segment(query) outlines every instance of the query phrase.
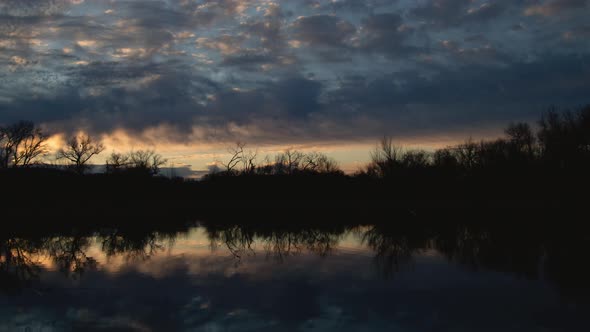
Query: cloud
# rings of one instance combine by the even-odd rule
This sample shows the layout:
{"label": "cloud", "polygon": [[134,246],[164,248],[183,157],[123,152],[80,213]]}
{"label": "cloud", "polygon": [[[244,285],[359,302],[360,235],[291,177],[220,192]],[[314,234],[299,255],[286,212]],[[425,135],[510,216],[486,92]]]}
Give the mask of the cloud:
{"label": "cloud", "polygon": [[312,46],[345,47],[356,30],[355,26],[348,22],[338,17],[326,15],[315,15],[317,16],[300,17],[293,23],[294,35],[296,39],[308,43]]}
{"label": "cloud", "polygon": [[498,18],[512,5],[520,0],[512,1],[503,1],[505,0],[481,2],[470,0],[435,0],[427,2],[423,5],[410,10],[411,15],[432,25],[447,27],[468,24],[477,24]]}
{"label": "cloud", "polygon": [[533,5],[526,7],[524,11],[525,15],[530,16],[536,15],[547,16],[553,16],[561,13],[568,10],[581,9],[587,7],[590,2],[587,0],[547,0],[542,3],[537,5]]}
{"label": "cloud", "polygon": [[412,47],[403,43],[414,33],[414,28],[404,24],[400,15],[393,13],[371,15],[363,21],[361,36],[359,38],[358,45],[360,49],[374,52],[378,52],[393,56],[398,56],[411,51]]}
{"label": "cloud", "polygon": [[[440,128],[453,128],[458,131],[469,126],[500,126],[515,119],[527,119],[536,118],[550,105],[560,105],[575,106],[586,102],[583,94],[585,82],[590,76],[590,67],[583,63],[576,57],[556,57],[533,63],[512,62],[502,69],[472,63],[459,68],[438,67],[436,74],[425,76],[418,71],[409,71],[384,75],[373,80],[362,77],[352,77],[344,81],[341,88],[330,93],[328,97],[335,114],[330,119],[338,119],[342,122],[346,119],[380,119],[381,123],[367,122],[364,129],[357,120],[357,134],[368,136],[371,131],[380,131],[402,136],[406,136],[418,132],[424,135],[440,134]],[[502,100],[502,105],[497,105],[496,100]]]}
{"label": "cloud", "polygon": [[455,22],[458,18],[462,16],[468,6],[471,2],[471,0],[434,0],[425,3],[423,6],[412,9],[410,13],[422,19],[425,19],[429,22],[433,23],[450,24]]}
{"label": "cloud", "polygon": [[10,16],[22,17],[35,16],[48,16],[62,13],[71,5],[79,4],[84,1],[74,0],[3,0],[0,4],[0,13]]}
{"label": "cloud", "polygon": [[577,26],[572,29],[567,31],[563,33],[563,38],[569,41],[573,41],[579,39],[588,39],[590,36],[590,25],[585,25],[581,26]]}
{"label": "cloud", "polygon": [[123,1],[9,0],[0,3],[0,124],[29,118],[56,132],[74,132],[79,126],[99,135],[121,130],[143,139],[156,128],[159,136],[176,142],[190,139],[221,140],[248,139],[257,143],[332,140],[349,141],[395,131],[401,135],[442,134],[458,128],[481,127],[523,117],[532,117],[549,104],[568,106],[583,103],[587,93],[580,82],[587,82],[588,28],[584,11],[587,1],[471,0],[437,0],[422,2],[399,0],[273,0]]}

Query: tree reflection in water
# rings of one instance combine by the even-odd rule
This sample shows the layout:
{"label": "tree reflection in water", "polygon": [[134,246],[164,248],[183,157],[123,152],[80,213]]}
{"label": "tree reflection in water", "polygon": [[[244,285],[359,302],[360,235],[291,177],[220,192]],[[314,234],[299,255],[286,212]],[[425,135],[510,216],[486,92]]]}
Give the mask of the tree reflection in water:
{"label": "tree reflection in water", "polygon": [[[562,224],[558,231],[547,222],[525,222],[515,223],[504,221],[470,223],[466,221],[444,222],[439,219],[417,218],[398,222],[378,220],[369,226],[356,223],[343,223],[331,225],[302,225],[274,223],[249,223],[242,225],[220,222],[205,221],[199,225],[207,237],[211,250],[227,250],[237,266],[245,259],[259,254],[274,262],[283,262],[296,255],[308,254],[326,257],[339,252],[341,243],[346,238],[352,238],[360,246],[369,249],[373,254],[374,266],[382,277],[390,278],[413,261],[414,257],[431,250],[447,258],[451,262],[476,270],[482,269],[505,272],[531,279],[544,279],[555,284],[566,294],[580,298],[587,298],[589,294],[587,281],[590,275],[586,266],[586,245],[590,243],[585,223]],[[188,224],[181,227],[173,227],[165,230],[154,228],[107,229],[79,231],[65,231],[43,234],[6,236],[0,240],[0,290],[5,293],[16,293],[24,289],[33,287],[43,272],[45,263],[49,262],[66,277],[74,279],[82,278],[85,272],[101,268],[90,252],[92,247],[100,249],[105,257],[122,257],[127,261],[148,260],[174,246],[177,236],[187,236],[195,225]]]}

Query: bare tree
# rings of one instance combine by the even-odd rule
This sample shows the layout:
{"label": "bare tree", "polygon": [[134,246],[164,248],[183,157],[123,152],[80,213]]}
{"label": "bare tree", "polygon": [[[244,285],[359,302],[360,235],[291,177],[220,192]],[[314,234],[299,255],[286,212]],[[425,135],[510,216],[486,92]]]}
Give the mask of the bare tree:
{"label": "bare tree", "polygon": [[125,171],[132,171],[144,174],[152,175],[156,175],[160,172],[160,167],[168,161],[152,150],[137,150],[139,151],[134,151],[127,154],[116,153],[112,153],[106,161],[108,173],[115,173]]}
{"label": "bare tree", "polygon": [[478,148],[478,144],[473,141],[471,137],[464,143],[459,145],[455,149],[458,162],[461,167],[465,169],[472,169],[476,167],[478,163],[478,158],[477,154]]}
{"label": "bare tree", "polygon": [[319,166],[320,159],[322,158],[322,154],[320,153],[315,152],[311,152],[304,155],[302,160],[301,167],[303,171],[310,171],[314,172],[318,170]]}
{"label": "bare tree", "polygon": [[127,168],[129,160],[129,156],[124,154],[118,153],[113,152],[107,159],[106,162],[106,169],[107,173],[115,173]]}
{"label": "bare tree", "polygon": [[371,158],[373,162],[380,163],[384,162],[389,163],[397,162],[400,160],[402,153],[402,149],[394,144],[392,137],[384,136],[380,141],[378,145],[375,149],[371,154]]}
{"label": "bare tree", "polygon": [[260,175],[271,175],[276,171],[275,164],[271,161],[271,157],[267,155],[266,155],[263,160],[261,165],[256,166],[256,173]]}
{"label": "bare tree", "polygon": [[225,173],[232,174],[236,172],[235,168],[241,163],[243,162],[244,155],[244,151],[245,143],[237,141],[234,147],[227,148],[230,155],[230,159],[226,162],[220,161],[220,163],[225,169]]}
{"label": "bare tree", "polygon": [[509,138],[511,143],[516,147],[519,152],[522,152],[528,155],[528,157],[532,158],[534,154],[534,148],[536,141],[535,137],[531,128],[528,123],[514,123],[509,125],[505,132]]}
{"label": "bare tree", "polygon": [[304,154],[296,150],[289,148],[282,153],[275,156],[275,165],[276,173],[280,174],[284,173],[288,174],[292,174],[296,171],[300,170],[300,168],[304,158]]}
{"label": "bare tree", "polygon": [[49,137],[42,133],[41,129],[35,126],[33,122],[27,121],[22,121],[5,127],[0,127],[0,158],[1,156],[0,166],[5,168],[10,166],[14,167],[25,166],[29,166],[34,162],[36,158],[46,153],[46,142]]}
{"label": "bare tree", "polygon": [[156,153],[152,150],[140,150],[129,153],[129,167],[136,170],[141,171],[146,171],[151,175],[155,175],[159,173],[160,167],[168,161],[161,156],[161,155]]}
{"label": "bare tree", "polygon": [[459,162],[456,155],[453,150],[453,147],[449,147],[441,149],[435,151],[432,157],[434,167],[449,169],[457,168]]}
{"label": "bare tree", "polygon": [[339,173],[344,174],[344,173],[341,169],[338,163],[335,159],[328,157],[324,155],[319,161],[319,166],[318,171],[322,173]]}
{"label": "bare tree", "polygon": [[[257,169],[256,161],[258,154],[258,150],[252,151],[253,150],[246,151],[245,149],[246,143],[238,141],[233,147],[227,148],[230,155],[229,161],[225,162],[221,161],[217,161],[218,164],[222,165],[225,170],[227,174],[235,175],[239,173],[248,174],[254,173]],[[238,165],[241,165],[241,169],[237,169]]]}
{"label": "bare tree", "polygon": [[414,169],[427,168],[430,164],[431,158],[430,154],[423,150],[411,150],[405,152],[400,160],[405,168]]}
{"label": "bare tree", "polygon": [[242,164],[242,172],[246,174],[250,174],[254,173],[257,167],[256,162],[256,160],[258,155],[258,151],[257,150],[253,151],[251,150],[249,151],[243,151],[241,160]]}
{"label": "bare tree", "polygon": [[283,153],[285,157],[287,170],[288,174],[292,174],[294,171],[298,170],[302,161],[304,157],[303,153],[295,150],[289,149],[288,149]]}
{"label": "bare tree", "polygon": [[402,149],[394,144],[392,137],[384,136],[380,141],[377,146],[371,154],[371,162],[367,169],[367,173],[383,177],[386,176],[391,175],[394,169],[399,166],[402,158]]}
{"label": "bare tree", "polygon": [[322,153],[318,152],[309,152],[311,153],[304,154],[302,159],[301,166],[302,171],[308,171],[320,173],[331,173],[340,172],[337,162],[333,159]]}
{"label": "bare tree", "polygon": [[57,151],[57,159],[65,159],[72,163],[74,168],[77,173],[82,174],[85,172],[88,167],[87,163],[92,157],[101,153],[104,149],[104,145],[100,142],[95,142],[89,135],[78,135],[70,138],[67,142],[67,146]]}

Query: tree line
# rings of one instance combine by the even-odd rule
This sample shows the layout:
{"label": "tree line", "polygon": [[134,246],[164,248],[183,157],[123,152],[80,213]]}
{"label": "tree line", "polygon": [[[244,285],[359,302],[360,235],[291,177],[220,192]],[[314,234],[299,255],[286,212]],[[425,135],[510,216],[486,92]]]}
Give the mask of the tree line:
{"label": "tree line", "polygon": [[[47,141],[49,136],[43,133],[41,128],[30,121],[20,121],[10,125],[0,127],[0,169],[29,167],[43,164],[41,158],[47,156],[48,152]],[[68,138],[64,146],[56,152],[54,159],[64,161],[67,168],[78,174],[85,174],[90,168],[90,160],[95,156],[103,152],[105,148],[103,143],[86,134],[77,134]],[[151,150],[138,150],[127,153],[119,153],[113,152],[106,160],[106,173],[143,173],[151,175],[159,174],[160,167],[167,162],[161,155]]]}
{"label": "tree line", "polygon": [[364,176],[384,178],[415,171],[434,170],[464,174],[489,171],[521,171],[533,168],[555,171],[574,170],[583,170],[590,166],[590,104],[575,111],[559,112],[554,108],[545,113],[537,123],[536,131],[528,122],[511,123],[504,131],[504,137],[476,142],[470,138],[463,143],[429,152],[422,150],[406,150],[395,144],[391,138],[384,137],[372,153],[370,162],[364,169],[357,171],[357,176]]}
{"label": "tree line", "polygon": [[[583,170],[590,166],[590,104],[577,110],[561,112],[554,108],[548,110],[534,126],[525,122],[512,123],[504,129],[504,137],[488,140],[475,141],[469,137],[465,142],[432,151],[418,150],[409,150],[397,145],[391,137],[384,136],[371,153],[369,163],[354,173],[353,177],[379,179],[417,175],[424,173],[454,175],[469,174],[488,171],[501,172],[516,172],[529,170],[533,168],[555,171],[572,170]],[[272,158],[268,157],[257,163],[257,151],[245,150],[245,144],[237,143],[235,147],[229,149],[230,158],[226,161],[218,161],[210,170],[210,177],[222,176],[273,175],[288,175],[317,173],[321,174],[344,175],[337,162],[324,154],[316,152],[306,153],[292,149],[288,149]]]}
{"label": "tree line", "polygon": [[[427,171],[445,172],[451,174],[464,174],[489,171],[519,171],[541,168],[556,171],[586,169],[590,164],[590,104],[577,110],[561,112],[554,108],[547,111],[534,127],[528,123],[522,122],[510,124],[504,131],[504,137],[491,140],[474,141],[470,138],[463,143],[432,151],[418,150],[408,150],[394,143],[392,138],[385,136],[371,154],[370,162],[353,174],[354,177],[385,178],[415,174]],[[205,178],[264,175],[326,174],[344,176],[343,172],[335,160],[320,152],[305,152],[289,149],[274,156],[259,157],[257,150],[248,150],[245,143],[240,142],[228,149],[229,159],[216,161],[209,169],[209,174]],[[0,168],[29,167],[40,163],[41,157],[48,155],[47,142],[48,136],[31,121],[21,121],[14,124],[0,127]],[[106,160],[106,174],[133,173],[157,175],[167,160],[153,150],[140,150],[127,153],[112,153]],[[55,160],[62,160],[74,173],[83,174],[89,170],[91,159],[105,150],[103,143],[85,134],[78,134],[70,137],[64,146],[57,151]]]}
{"label": "tree line", "polygon": [[209,167],[209,172],[208,177],[231,176],[266,175],[284,175],[307,174],[328,174],[345,175],[339,167],[337,162],[323,153],[319,152],[303,152],[289,148],[273,157],[267,155],[262,160],[258,161],[258,151],[246,150],[246,144],[242,142],[238,142],[235,146],[227,149],[230,156],[228,161],[219,160],[213,165]]}

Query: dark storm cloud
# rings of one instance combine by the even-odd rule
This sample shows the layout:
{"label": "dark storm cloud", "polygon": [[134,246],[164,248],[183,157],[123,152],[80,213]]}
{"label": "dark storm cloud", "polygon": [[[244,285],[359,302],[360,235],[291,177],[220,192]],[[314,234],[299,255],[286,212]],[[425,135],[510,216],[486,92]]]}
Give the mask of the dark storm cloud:
{"label": "dark storm cloud", "polygon": [[418,130],[443,133],[458,125],[466,126],[537,115],[549,105],[574,106],[585,102],[584,82],[588,82],[589,28],[584,13],[589,1],[571,0],[496,0],[436,0],[419,2],[402,0],[293,0],[277,1],[255,0],[112,0],[13,0],[0,2],[0,124],[28,118],[56,131],[72,131],[80,127],[102,134],[121,128],[138,134],[147,129],[163,125],[171,128],[169,137],[181,141],[196,128],[219,135],[219,140],[236,138],[229,128],[240,126],[240,133],[267,142],[377,136],[394,128],[409,135]]}
{"label": "dark storm cloud", "polygon": [[222,64],[232,66],[238,66],[244,69],[248,69],[256,71],[260,69],[259,65],[270,63],[275,61],[274,57],[269,54],[260,54],[260,53],[244,51],[237,54],[228,56],[223,60]]}
{"label": "dark storm cloud", "polygon": [[226,91],[219,94],[214,102],[209,107],[221,123],[230,120],[243,124],[263,118],[276,118],[291,121],[304,119],[310,114],[320,110],[319,96],[322,90],[322,85],[318,82],[299,77],[292,77],[276,82],[267,82],[252,90],[240,91]]}
{"label": "dark storm cloud", "polygon": [[[513,62],[501,69],[474,63],[466,65],[459,69],[440,67],[434,75],[424,76],[417,70],[384,75],[374,79],[363,77],[351,77],[344,80],[340,88],[329,95],[330,103],[335,110],[332,119],[344,122],[351,119],[358,119],[367,115],[367,110],[371,110],[370,118],[381,119],[386,125],[375,123],[366,127],[378,131],[403,136],[411,136],[416,133],[427,135],[435,134],[442,127],[458,130],[472,126],[500,126],[512,121],[535,118],[550,105],[562,105],[575,106],[588,102],[584,92],[590,79],[590,64],[577,57],[554,57],[540,63]],[[371,137],[370,129],[364,131],[358,130],[359,137]],[[346,113],[342,110],[353,110]]]}
{"label": "dark storm cloud", "polygon": [[[582,61],[580,57],[565,57],[561,56],[547,59],[541,63],[514,62],[501,69],[474,64],[458,69],[452,69],[441,67],[433,77],[421,76],[419,70],[386,75],[371,81],[363,80],[364,85],[356,77],[351,84],[336,93],[342,103],[360,101],[368,107],[378,109],[388,109],[392,106],[402,106],[412,104],[446,105],[459,103],[472,104],[479,103],[494,106],[494,101],[499,98],[509,103],[515,102],[525,104],[533,99],[536,103],[545,105],[583,102],[586,83],[590,78],[590,63]],[[478,112],[467,108],[467,112]],[[474,85],[475,80],[478,84]]]}
{"label": "dark storm cloud", "polygon": [[465,47],[465,46],[453,41],[447,40],[440,42],[440,47],[445,51],[448,56],[456,62],[458,66],[462,66],[475,63],[491,66],[505,65],[514,60],[508,55],[489,45],[489,43],[483,36],[470,36],[464,41],[478,45],[474,47]]}
{"label": "dark storm cloud", "polygon": [[360,47],[364,50],[372,52],[378,52],[394,56],[398,56],[404,53],[410,53],[415,48],[404,43],[415,31],[413,27],[404,24],[400,15],[393,13],[383,14],[371,15],[363,21],[363,28],[360,40]]}
{"label": "dark storm cloud", "polygon": [[319,59],[326,62],[341,62],[350,60],[350,54],[353,49],[352,40],[357,30],[355,26],[349,22],[339,17],[328,15],[314,15],[306,17],[300,17],[293,22],[292,29],[292,36],[314,55],[319,56]]}
{"label": "dark storm cloud", "polygon": [[312,46],[345,47],[350,37],[355,33],[356,29],[352,24],[338,17],[326,15],[319,15],[315,16],[303,17],[297,19],[294,23],[294,37],[308,43]]}

